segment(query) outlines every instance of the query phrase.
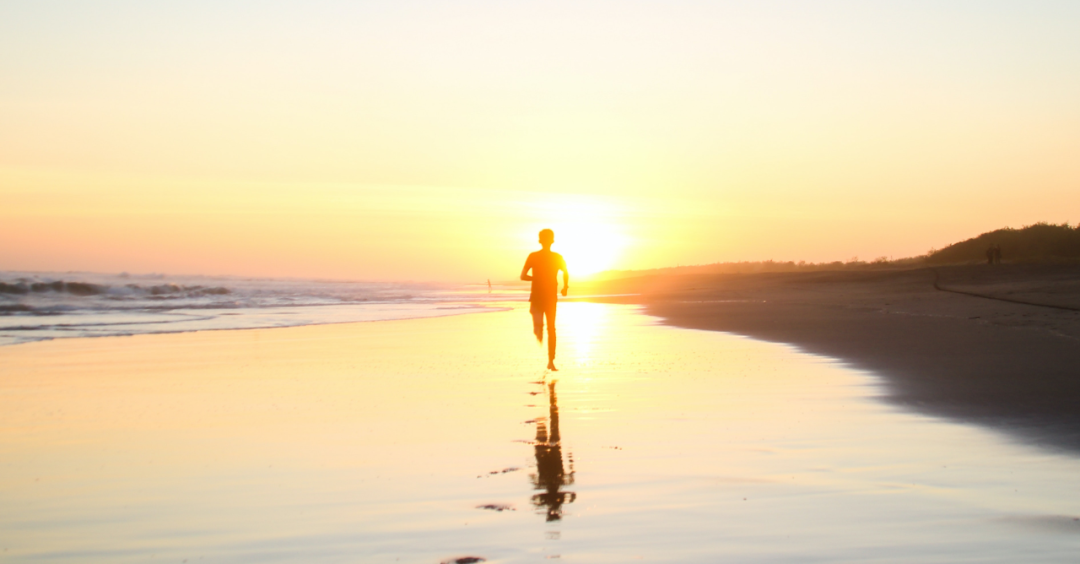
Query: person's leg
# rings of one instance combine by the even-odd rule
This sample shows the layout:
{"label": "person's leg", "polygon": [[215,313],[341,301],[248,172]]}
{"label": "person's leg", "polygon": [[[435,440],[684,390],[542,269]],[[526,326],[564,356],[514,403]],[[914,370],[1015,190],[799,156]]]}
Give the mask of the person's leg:
{"label": "person's leg", "polygon": [[538,342],[542,342],[543,338],[544,316],[544,310],[537,302],[532,302],[530,305],[530,310],[533,320],[534,334]]}
{"label": "person's leg", "polygon": [[556,303],[552,302],[545,310],[545,315],[547,319],[548,345],[549,368],[554,369],[554,360],[556,352],[556,326],[555,322],[556,314]]}

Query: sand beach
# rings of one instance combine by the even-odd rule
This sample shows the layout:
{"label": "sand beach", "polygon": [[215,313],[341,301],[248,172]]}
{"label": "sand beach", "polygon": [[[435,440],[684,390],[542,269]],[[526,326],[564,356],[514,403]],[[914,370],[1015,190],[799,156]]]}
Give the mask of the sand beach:
{"label": "sand beach", "polygon": [[709,276],[654,276],[613,281],[592,289],[599,293],[635,293],[606,301],[644,303],[647,311],[674,326],[726,331],[775,342],[794,344],[805,351],[841,359],[850,366],[874,372],[885,379],[888,401],[912,411],[990,426],[1023,442],[1080,453],[1080,294],[1080,267],[1070,265],[1004,264],[851,272],[847,271]]}
{"label": "sand beach", "polygon": [[508,310],[440,318],[299,327],[59,340],[0,347],[0,548],[5,562],[467,562],[543,562],[718,562],[936,562],[944,560],[1062,562],[1080,549],[1080,501],[1071,496],[1080,461],[1069,454],[1013,440],[993,430],[924,415],[883,400],[896,397],[893,381],[843,360],[725,332],[678,328],[643,312],[681,307],[567,302],[560,307],[560,372],[543,371],[545,352],[532,339],[524,303],[507,303]]}

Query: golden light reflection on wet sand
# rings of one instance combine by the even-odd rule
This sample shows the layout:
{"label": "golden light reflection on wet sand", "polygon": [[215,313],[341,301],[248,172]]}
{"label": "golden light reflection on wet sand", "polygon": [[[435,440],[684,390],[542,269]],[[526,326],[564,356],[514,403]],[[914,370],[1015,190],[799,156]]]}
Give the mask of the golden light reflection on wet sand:
{"label": "golden light reflection on wet sand", "polygon": [[1058,562],[1080,549],[1080,504],[1070,493],[1080,463],[1071,458],[1005,442],[989,432],[901,413],[874,401],[876,379],[786,347],[718,333],[665,328],[632,307],[565,302],[559,306],[560,373],[544,372],[545,351],[535,346],[526,309],[434,319],[277,329],[58,341],[0,348],[0,542],[5,561],[296,561],[433,562],[471,554],[496,562],[531,562],[553,557],[585,562],[661,561],[713,562],[722,557],[747,562],[973,559],[986,562]]}
{"label": "golden light reflection on wet sand", "polygon": [[587,367],[593,359],[593,351],[594,345],[607,319],[608,307],[602,304],[582,302],[561,305],[557,316],[560,334],[564,335],[564,339],[572,342],[574,349],[573,361],[577,367]]}

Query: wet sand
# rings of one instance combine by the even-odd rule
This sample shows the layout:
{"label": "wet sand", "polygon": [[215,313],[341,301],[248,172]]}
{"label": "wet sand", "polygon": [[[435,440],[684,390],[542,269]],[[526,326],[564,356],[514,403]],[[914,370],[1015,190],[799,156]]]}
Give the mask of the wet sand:
{"label": "wet sand", "polygon": [[869,370],[886,378],[888,401],[918,412],[986,425],[1024,442],[1080,453],[1080,267],[1045,265],[975,265],[892,271],[791,273],[742,275],[646,277],[611,282],[590,291],[641,295],[605,300],[646,304],[648,313],[659,316],[673,326],[731,332],[763,340],[794,344],[806,351],[840,359],[854,367]]}
{"label": "wet sand", "polygon": [[479,562],[718,562],[1063,562],[1080,550],[1080,502],[1072,494],[1080,464],[1076,457],[1006,441],[976,426],[951,424],[881,403],[881,378],[786,346],[723,333],[667,327],[632,305],[560,304],[560,373],[544,372],[545,350],[533,341],[526,304],[515,303],[510,311],[427,319],[272,329],[59,340],[0,348],[0,560],[7,562]]}

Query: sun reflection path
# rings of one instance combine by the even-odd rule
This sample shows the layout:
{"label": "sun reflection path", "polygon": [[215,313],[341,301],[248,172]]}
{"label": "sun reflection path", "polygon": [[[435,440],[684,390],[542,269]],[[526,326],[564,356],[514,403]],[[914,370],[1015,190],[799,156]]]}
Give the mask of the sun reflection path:
{"label": "sun reflection path", "polygon": [[608,323],[612,311],[603,304],[578,302],[560,303],[557,316],[557,325],[561,340],[561,344],[565,353],[564,358],[570,357],[577,366],[587,366],[592,362],[595,348],[603,326]]}
{"label": "sun reflection path", "polygon": [[[531,499],[534,507],[543,511],[547,522],[560,521],[563,515],[563,505],[573,503],[577,497],[577,493],[562,489],[575,483],[573,455],[568,452],[569,472],[564,464],[556,387],[558,380],[548,379],[549,372],[543,378],[535,382],[540,388],[536,395],[544,394],[548,401],[548,416],[535,419],[536,431],[534,449],[536,472],[530,476],[532,487],[542,492],[533,495]],[[587,366],[591,360],[591,353],[605,324],[610,323],[611,308],[600,304],[571,302],[561,305],[559,321],[569,345],[569,355],[577,366]]]}

